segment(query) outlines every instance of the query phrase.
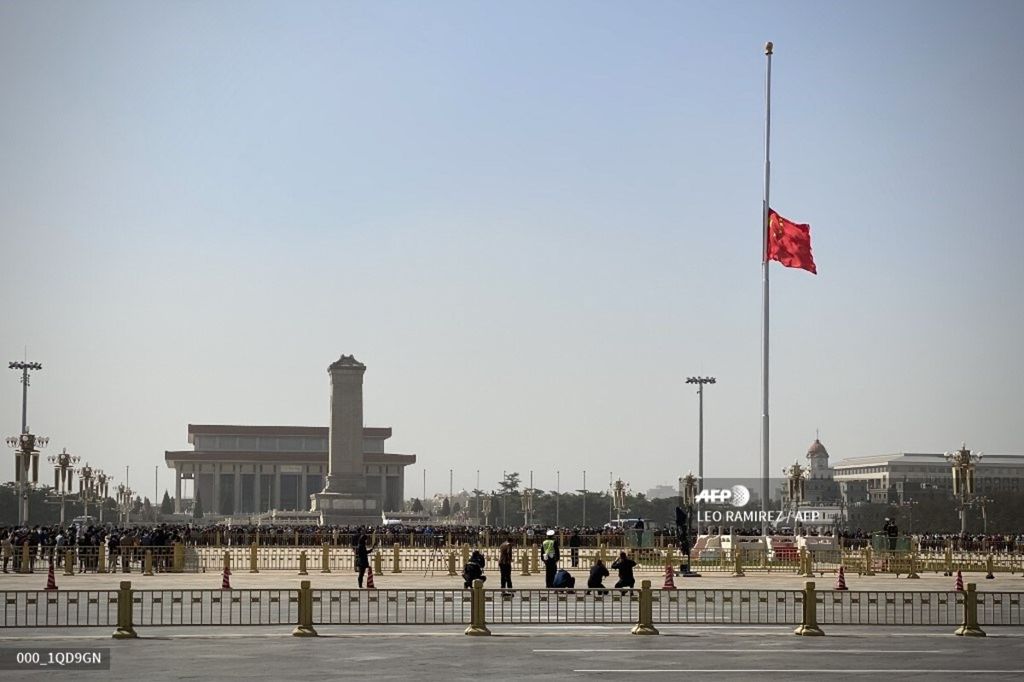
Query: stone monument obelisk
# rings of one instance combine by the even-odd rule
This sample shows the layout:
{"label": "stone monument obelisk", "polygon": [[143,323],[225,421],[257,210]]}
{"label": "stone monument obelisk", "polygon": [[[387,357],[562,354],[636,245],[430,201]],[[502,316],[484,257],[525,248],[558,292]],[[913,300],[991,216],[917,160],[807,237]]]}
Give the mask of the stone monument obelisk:
{"label": "stone monument obelisk", "polygon": [[380,512],[376,495],[367,495],[363,451],[363,406],[362,385],[366,366],[350,355],[343,355],[328,367],[331,383],[331,393],[329,435],[329,469],[324,490],[311,496],[311,509],[322,513],[325,522],[347,524],[376,523],[380,521]]}

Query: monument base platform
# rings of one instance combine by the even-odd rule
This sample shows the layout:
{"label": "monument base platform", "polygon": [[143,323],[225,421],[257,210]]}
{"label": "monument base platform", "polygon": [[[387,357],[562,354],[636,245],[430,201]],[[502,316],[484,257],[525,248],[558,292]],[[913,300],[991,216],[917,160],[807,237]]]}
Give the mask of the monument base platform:
{"label": "monument base platform", "polygon": [[379,525],[382,521],[380,509],[376,498],[358,494],[327,492],[321,492],[310,495],[311,511],[321,513],[324,524],[335,525]]}

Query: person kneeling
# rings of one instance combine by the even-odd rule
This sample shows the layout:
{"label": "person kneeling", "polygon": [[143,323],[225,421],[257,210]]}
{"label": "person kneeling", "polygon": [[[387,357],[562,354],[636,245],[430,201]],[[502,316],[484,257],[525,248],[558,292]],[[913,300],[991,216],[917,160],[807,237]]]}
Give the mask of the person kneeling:
{"label": "person kneeling", "polygon": [[[609,572],[607,567],[603,560],[597,559],[590,570],[587,586],[589,588],[604,588],[603,579],[609,576]],[[607,590],[602,590],[598,594],[607,594]]]}
{"label": "person kneeling", "polygon": [[619,578],[614,587],[617,588],[634,588],[635,584],[635,578],[633,573],[633,569],[636,564],[636,562],[629,558],[624,550],[620,554],[618,559],[612,564],[611,568],[617,569]]}
{"label": "person kneeling", "polygon": [[553,582],[552,587],[558,589],[569,589],[574,588],[576,579],[565,569],[559,569],[556,573]]}
{"label": "person kneeling", "polygon": [[478,550],[473,552],[469,561],[465,564],[462,576],[464,580],[464,588],[472,588],[474,580],[486,581],[486,576],[483,575],[483,571],[486,561],[483,555]]}

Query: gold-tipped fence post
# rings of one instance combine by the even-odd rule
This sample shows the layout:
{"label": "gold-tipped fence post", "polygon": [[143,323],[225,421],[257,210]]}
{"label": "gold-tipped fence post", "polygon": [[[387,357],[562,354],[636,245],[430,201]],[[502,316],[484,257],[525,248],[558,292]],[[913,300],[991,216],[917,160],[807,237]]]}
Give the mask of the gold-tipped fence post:
{"label": "gold-tipped fence post", "polygon": [[521,576],[530,576],[531,574],[529,568],[529,556],[527,551],[523,551],[521,557]]}
{"label": "gold-tipped fence post", "polygon": [[312,611],[312,593],[309,580],[300,581],[300,587],[298,597],[298,622],[296,626],[293,630],[292,635],[300,637],[319,636],[313,626]]}
{"label": "gold-tipped fence post", "polygon": [[639,597],[638,622],[631,630],[631,634],[638,635],[657,635],[661,633],[653,625],[653,596],[650,580],[642,580]]}
{"label": "gold-tipped fence post", "polygon": [[825,634],[818,625],[817,620],[817,600],[814,581],[807,581],[803,590],[802,619],[801,625],[796,628],[794,634],[802,636],[821,636]]}
{"label": "gold-tipped fence post", "polygon": [[373,570],[375,575],[383,575],[383,560],[382,555],[380,551],[375,551],[373,557]]}
{"label": "gold-tipped fence post", "polygon": [[400,548],[398,544],[393,544],[393,562],[392,573],[396,574],[401,573],[400,558]]}
{"label": "gold-tipped fence post", "polygon": [[448,576],[457,576],[457,554],[453,551],[448,552]]}
{"label": "gold-tipped fence post", "polygon": [[144,567],[143,576],[153,576],[153,554],[151,549],[146,549],[144,553]]}
{"label": "gold-tipped fence post", "polygon": [[[70,549],[65,551],[64,564],[64,575],[69,576],[74,575],[74,552]],[[27,564],[27,558],[23,558],[22,567],[22,572],[28,572],[26,568]],[[23,557],[27,557],[28,552],[28,548],[26,545]]]}
{"label": "gold-tipped fence post", "polygon": [[731,577],[745,577],[745,574],[743,570],[742,559],[742,552],[739,547],[735,547],[732,549],[734,560],[734,571]]}
{"label": "gold-tipped fence post", "polygon": [[[185,559],[184,544],[179,541],[174,543],[172,561],[172,572],[177,573],[182,573],[184,570],[184,557]],[[115,565],[112,569],[116,569]]]}
{"label": "gold-tipped fence post", "polygon": [[321,573],[331,573],[330,564],[330,551],[328,543],[324,542],[322,545]]}
{"label": "gold-tipped fence post", "polygon": [[258,566],[258,546],[255,542],[250,546],[249,559],[249,573],[259,573]]}
{"label": "gold-tipped fence post", "polygon": [[967,583],[966,590],[963,594],[963,606],[964,610],[963,623],[955,632],[956,635],[961,636],[983,637],[987,635],[980,627],[978,623],[977,606],[977,592],[975,583]]}
{"label": "gold-tipped fence post", "polygon": [[[30,554],[30,548],[27,542],[22,547],[22,553],[19,573],[30,573],[32,568]],[[66,575],[70,575],[69,573],[65,573]]]}
{"label": "gold-tipped fence post", "polygon": [[130,581],[121,581],[117,599],[117,626],[111,637],[115,639],[122,639],[137,638],[137,634],[133,626],[133,601]]}
{"label": "gold-tipped fence post", "polygon": [[305,550],[301,550],[299,557],[299,575],[308,575],[307,564],[307,554]]}
{"label": "gold-tipped fence post", "polygon": [[485,598],[483,590],[483,582],[478,579],[473,581],[471,596],[471,622],[465,631],[465,635],[478,636],[487,636],[491,635],[491,631],[487,628],[485,618]]}
{"label": "gold-tipped fence post", "polygon": [[531,573],[539,573],[539,550],[538,546],[535,542],[532,546],[531,557]]}

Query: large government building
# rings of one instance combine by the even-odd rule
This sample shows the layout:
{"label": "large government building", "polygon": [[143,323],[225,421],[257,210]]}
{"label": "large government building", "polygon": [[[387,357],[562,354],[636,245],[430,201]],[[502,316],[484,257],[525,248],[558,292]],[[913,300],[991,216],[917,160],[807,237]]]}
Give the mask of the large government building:
{"label": "large government building", "polygon": [[385,441],[392,436],[392,428],[366,428],[362,421],[362,378],[366,368],[351,356],[343,356],[328,368],[332,383],[329,427],[289,426],[188,425],[188,441],[193,450],[165,451],[166,465],[175,471],[175,514],[183,513],[183,481],[191,481],[193,503],[198,495],[205,512],[223,516],[253,515],[271,511],[315,511],[327,521],[360,523],[379,522],[382,513],[402,510],[404,498],[404,469],[416,461],[416,455],[385,452]]}

